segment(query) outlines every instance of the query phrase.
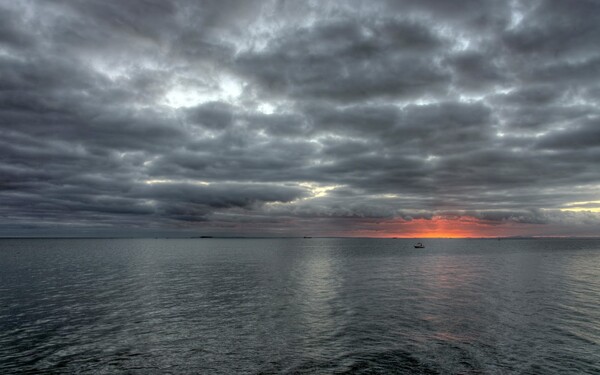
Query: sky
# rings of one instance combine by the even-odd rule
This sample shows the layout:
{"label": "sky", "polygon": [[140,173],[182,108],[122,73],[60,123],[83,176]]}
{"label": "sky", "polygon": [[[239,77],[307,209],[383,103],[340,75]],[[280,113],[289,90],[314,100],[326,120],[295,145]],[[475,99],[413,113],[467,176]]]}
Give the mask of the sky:
{"label": "sky", "polygon": [[466,1],[426,0],[384,1],[257,1],[74,0],[20,1],[0,0],[0,236],[345,236],[382,237],[600,236],[600,2],[581,0]]}

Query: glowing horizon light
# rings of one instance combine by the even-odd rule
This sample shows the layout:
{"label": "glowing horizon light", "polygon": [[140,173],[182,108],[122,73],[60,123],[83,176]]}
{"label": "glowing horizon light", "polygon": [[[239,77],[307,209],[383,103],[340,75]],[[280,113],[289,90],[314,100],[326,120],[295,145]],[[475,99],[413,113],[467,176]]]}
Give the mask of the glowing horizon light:
{"label": "glowing horizon light", "polygon": [[539,234],[539,228],[537,224],[530,224],[504,223],[500,225],[469,216],[450,217],[438,216],[434,216],[431,218],[419,218],[410,220],[402,219],[391,220],[385,223],[379,222],[372,228],[364,229],[352,232],[352,236],[357,237],[411,238],[415,239],[438,238],[488,238],[509,237],[519,235],[527,235],[529,236]]}
{"label": "glowing horizon light", "polygon": [[408,222],[412,228],[411,237],[426,238],[455,238],[476,237],[480,237],[481,233],[474,230],[474,226],[480,225],[478,220],[466,217],[462,217],[458,219],[450,219],[436,216],[430,220],[424,219],[418,219]]}
{"label": "glowing horizon light", "polygon": [[[560,211],[573,212],[591,212],[600,213],[600,200],[595,200],[597,201],[592,201],[572,202],[565,205],[567,207],[560,208]],[[595,206],[597,207],[585,207],[589,205]]]}

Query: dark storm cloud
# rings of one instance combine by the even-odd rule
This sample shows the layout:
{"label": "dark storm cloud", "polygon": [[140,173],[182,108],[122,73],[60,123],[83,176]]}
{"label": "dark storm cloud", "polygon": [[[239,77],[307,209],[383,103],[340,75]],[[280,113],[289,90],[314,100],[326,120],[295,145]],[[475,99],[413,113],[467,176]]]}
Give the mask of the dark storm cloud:
{"label": "dark storm cloud", "polygon": [[239,207],[248,207],[257,202],[288,202],[301,197],[305,195],[305,191],[297,187],[273,186],[262,184],[251,184],[225,183],[209,185],[200,185],[185,183],[158,183],[147,186],[143,186],[135,191],[134,195],[142,198],[155,199],[161,202],[170,201],[181,201],[182,203],[199,204],[216,208]]}
{"label": "dark storm cloud", "polygon": [[442,85],[450,78],[446,72],[431,60],[435,51],[443,46],[443,41],[425,26],[411,21],[393,19],[364,17],[366,18],[344,18],[320,21],[307,27],[287,31],[269,41],[265,49],[260,51],[249,51],[236,56],[236,67],[251,79],[255,79],[267,89],[279,94],[302,98],[321,98],[333,100],[361,100],[381,96],[392,97],[413,96]]}
{"label": "dark storm cloud", "polygon": [[475,91],[489,88],[495,84],[501,84],[503,82],[511,79],[510,72],[503,69],[502,62],[496,60],[497,57],[494,51],[468,51],[451,54],[444,62],[452,71],[455,86],[466,92]]}
{"label": "dark storm cloud", "polygon": [[584,0],[574,3],[569,1],[559,0],[550,0],[539,2],[522,2],[519,7],[524,12],[523,16],[527,22],[521,22],[519,26],[503,34],[502,39],[504,43],[511,51],[526,55],[530,57],[559,58],[565,57],[577,60],[583,57],[593,56],[597,53],[595,49],[600,32],[597,26],[600,19],[600,4],[595,1]]}
{"label": "dark storm cloud", "polygon": [[577,122],[573,124],[571,128],[567,129],[561,129],[551,132],[540,139],[538,147],[546,149],[557,150],[567,149],[586,150],[600,147],[600,118],[596,118],[592,120]]}
{"label": "dark storm cloud", "polygon": [[70,227],[85,233],[118,234],[169,231],[210,231],[216,233],[290,234],[303,228],[325,235],[377,229],[379,224],[424,219],[470,217],[492,226],[523,224],[546,227],[549,234],[577,227],[581,235],[600,222],[597,206],[600,170],[599,100],[600,96],[600,5],[593,1],[465,1],[338,2],[252,1],[138,1],[0,1],[0,235],[62,233]]}

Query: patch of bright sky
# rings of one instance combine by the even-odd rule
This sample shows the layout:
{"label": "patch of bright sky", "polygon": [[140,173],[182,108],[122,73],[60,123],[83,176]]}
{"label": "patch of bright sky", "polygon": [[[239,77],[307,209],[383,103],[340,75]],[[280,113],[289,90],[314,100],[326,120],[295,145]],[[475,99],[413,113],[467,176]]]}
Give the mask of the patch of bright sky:
{"label": "patch of bright sky", "polygon": [[392,199],[400,198],[401,197],[397,194],[378,194],[370,196],[374,198]]}
{"label": "patch of bright sky", "polygon": [[567,102],[567,105],[574,106],[581,106],[594,107],[594,109],[597,105],[597,102],[594,101],[589,99],[589,98],[584,96],[584,95],[579,94],[571,97],[571,100]]}
{"label": "patch of bright sky", "polygon": [[524,18],[524,14],[522,9],[520,9],[520,2],[516,0],[512,0],[510,3],[511,12],[510,23],[508,27],[509,30],[515,29],[519,26],[521,22]]}
{"label": "patch of bright sky", "polygon": [[273,114],[275,110],[275,106],[273,104],[266,102],[262,102],[264,103],[260,103],[257,108],[258,111],[268,115]]}
{"label": "patch of bright sky", "polygon": [[158,59],[154,60],[142,57],[132,60],[127,57],[109,57],[97,54],[92,54],[89,56],[82,57],[82,62],[90,67],[96,72],[108,78],[113,81],[127,79],[141,72],[147,71],[154,72],[165,72],[169,70],[169,67],[167,66]]}
{"label": "patch of bright sky", "polygon": [[219,99],[219,95],[215,92],[211,90],[203,89],[196,87],[186,87],[178,85],[169,90],[164,97],[163,104],[173,108],[191,107],[202,103],[217,100]]}
{"label": "patch of bright sky", "polygon": [[186,179],[182,180],[164,179],[148,179],[143,181],[146,184],[152,185],[159,184],[186,184],[199,185],[206,186],[210,185],[210,183],[205,181],[197,180],[192,180]]}
{"label": "patch of bright sky", "polygon": [[311,200],[316,199],[322,198],[328,196],[330,191],[334,190],[341,187],[343,187],[346,185],[323,185],[311,182],[305,182],[297,184],[300,186],[308,190],[310,195],[302,198],[298,198],[288,202],[278,202],[280,201],[266,202],[263,204],[271,209],[278,209],[292,206],[297,204],[306,202]]}
{"label": "patch of bright sky", "polygon": [[[206,81],[202,81],[202,77],[192,79],[184,74],[170,74],[169,70],[156,61],[141,59],[132,63],[124,63],[119,59],[112,59],[97,56],[93,58],[87,58],[86,63],[96,72],[114,82],[130,79],[141,71],[150,71],[154,72],[161,71],[170,76],[165,83],[166,89],[163,97],[158,100],[160,104],[176,109],[195,106],[207,102],[216,101],[235,102],[243,92],[246,83],[234,75],[224,72],[214,75],[206,76]],[[156,103],[137,103],[137,106],[143,108],[156,105]]]}
{"label": "patch of bright sky", "polygon": [[310,194],[308,197],[299,198],[289,202],[270,202],[264,203],[268,206],[278,207],[296,204],[300,202],[318,198],[326,197],[329,193],[331,191],[346,185],[324,185],[311,182],[303,182],[298,184],[300,186],[308,190]]}
{"label": "patch of bright sky", "polygon": [[467,103],[471,103],[478,102],[484,100],[486,95],[482,95],[461,93],[458,98],[460,102]]}
{"label": "patch of bright sky", "polygon": [[235,103],[242,93],[246,84],[238,78],[228,74],[221,74],[217,79],[217,87],[202,87],[198,85],[184,85],[178,84],[170,88],[166,93],[163,99],[163,104],[173,108],[191,107],[199,105],[203,103],[214,101],[223,101],[231,103]]}
{"label": "patch of bright sky", "polygon": [[327,193],[340,187],[342,187],[342,185],[322,185],[310,182],[303,182],[305,183],[300,183],[299,185],[308,189],[311,192],[312,196],[308,198],[314,198],[323,197],[329,194]]}
{"label": "patch of bright sky", "polygon": [[108,60],[97,58],[99,59],[91,59],[87,62],[91,68],[98,73],[106,77],[112,81],[115,81],[129,78],[129,73],[130,67],[126,65],[107,61]]}
{"label": "patch of bright sky", "polygon": [[463,35],[457,34],[459,35],[455,35],[453,49],[452,47],[453,52],[463,52],[468,50],[471,45],[471,39]]}
{"label": "patch of bright sky", "polygon": [[595,201],[572,202],[565,204],[565,207],[561,208],[560,211],[579,212],[583,212],[587,211],[592,212],[596,212],[600,213],[600,199]]}
{"label": "patch of bright sky", "polygon": [[[429,96],[423,96],[415,99],[411,99],[399,101],[391,104],[395,105],[399,109],[401,110],[407,107],[412,106],[424,106],[436,104],[440,103],[444,98],[437,98],[427,95]],[[381,101],[377,101],[373,103],[381,104]]]}
{"label": "patch of bright sky", "polygon": [[11,53],[12,52],[8,49],[0,46],[0,58],[7,59],[9,59],[21,61],[25,61],[26,60],[22,57],[18,55]]}
{"label": "patch of bright sky", "polygon": [[455,87],[450,90],[450,97],[458,97],[460,102],[468,103],[472,103],[485,100],[489,97],[491,97],[510,94],[514,89],[513,87],[509,87],[495,86],[492,90],[481,93],[470,93],[458,90]]}

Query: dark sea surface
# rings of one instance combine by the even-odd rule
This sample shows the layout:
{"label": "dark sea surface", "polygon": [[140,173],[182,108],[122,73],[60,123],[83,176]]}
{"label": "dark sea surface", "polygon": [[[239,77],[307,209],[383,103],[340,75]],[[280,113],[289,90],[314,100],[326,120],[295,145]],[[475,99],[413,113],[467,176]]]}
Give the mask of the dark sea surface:
{"label": "dark sea surface", "polygon": [[0,373],[186,374],[328,373],[507,374],[600,374],[600,239],[478,240],[423,240],[426,249],[413,249],[414,240],[388,239],[311,239],[22,239],[0,240]]}

